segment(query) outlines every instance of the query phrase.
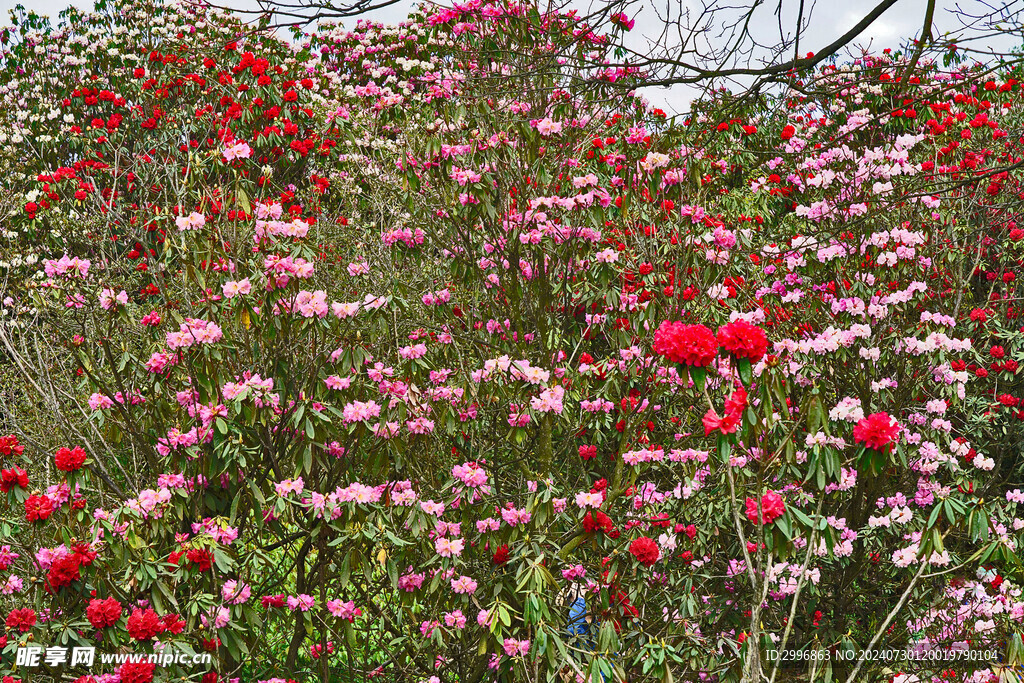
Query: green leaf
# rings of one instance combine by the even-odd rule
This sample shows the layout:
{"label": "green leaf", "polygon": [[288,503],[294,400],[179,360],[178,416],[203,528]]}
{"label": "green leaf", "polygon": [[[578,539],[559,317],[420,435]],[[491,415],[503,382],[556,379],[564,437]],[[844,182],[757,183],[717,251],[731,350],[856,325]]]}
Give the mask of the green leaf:
{"label": "green leaf", "polygon": [[741,381],[745,387],[750,387],[753,379],[751,361],[747,358],[739,358],[737,361],[737,368]]}
{"label": "green leaf", "polygon": [[695,387],[698,392],[702,392],[704,391],[706,376],[706,369],[701,367],[691,367],[689,370],[691,379],[694,381]]}

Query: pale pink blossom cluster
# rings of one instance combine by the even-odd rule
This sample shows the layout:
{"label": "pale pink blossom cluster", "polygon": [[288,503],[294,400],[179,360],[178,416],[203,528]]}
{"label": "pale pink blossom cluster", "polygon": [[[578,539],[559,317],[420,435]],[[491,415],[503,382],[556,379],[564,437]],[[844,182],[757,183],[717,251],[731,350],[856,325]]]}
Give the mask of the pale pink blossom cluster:
{"label": "pale pink blossom cluster", "polygon": [[384,231],[381,236],[383,243],[387,246],[391,246],[399,242],[403,243],[408,247],[412,247],[423,244],[425,238],[425,234],[423,230],[419,228],[413,229],[406,227],[404,228],[395,228]]}
{"label": "pale pink blossom cluster", "polygon": [[172,496],[171,491],[166,488],[161,488],[158,490],[148,489],[141,491],[137,497],[126,501],[124,507],[140,515],[144,518],[158,518],[162,517],[162,508],[170,502]]}
{"label": "pale pink blossom cluster", "polygon": [[47,277],[55,277],[65,275],[72,277],[77,276],[83,278],[87,276],[91,265],[91,261],[77,257],[72,258],[65,254],[60,259],[54,260],[44,260],[44,272]]}
{"label": "pale pink blossom cluster", "polygon": [[175,226],[181,231],[185,231],[198,230],[204,227],[206,223],[206,217],[202,214],[197,212],[193,212],[186,216],[179,216],[175,218]]}
{"label": "pale pink blossom cluster", "polygon": [[192,318],[188,318],[185,322],[181,323],[177,332],[168,332],[166,336],[167,347],[172,350],[191,347],[195,344],[213,344],[223,339],[223,333],[221,329],[216,323]]}
{"label": "pale pink blossom cluster", "polygon": [[245,159],[250,158],[252,151],[249,145],[245,142],[239,142],[225,148],[223,151],[223,157],[225,161],[232,161],[238,159]]}
{"label": "pale pink blossom cluster", "polygon": [[474,462],[469,462],[452,467],[452,476],[461,481],[467,486],[472,488],[476,488],[485,486],[488,480],[487,472],[478,464]]}
{"label": "pale pink blossom cluster", "polygon": [[451,300],[451,293],[449,289],[445,288],[434,292],[429,292],[423,295],[422,300],[423,304],[427,306],[445,304]]}
{"label": "pale pink blossom cluster", "polygon": [[563,387],[559,385],[555,385],[542,391],[539,396],[531,398],[530,405],[532,409],[542,413],[553,412],[560,415],[563,410],[563,399],[565,391]]}
{"label": "pale pink blossom cluster", "polygon": [[367,402],[354,401],[345,405],[343,409],[343,422],[346,424],[359,421],[365,421],[379,416],[381,411],[381,406],[372,400]]}
{"label": "pale pink blossom cluster", "polygon": [[268,292],[276,288],[283,288],[290,282],[292,277],[303,279],[311,277],[314,272],[314,264],[300,257],[282,257],[273,253],[264,258],[264,266],[267,276],[266,288]]}

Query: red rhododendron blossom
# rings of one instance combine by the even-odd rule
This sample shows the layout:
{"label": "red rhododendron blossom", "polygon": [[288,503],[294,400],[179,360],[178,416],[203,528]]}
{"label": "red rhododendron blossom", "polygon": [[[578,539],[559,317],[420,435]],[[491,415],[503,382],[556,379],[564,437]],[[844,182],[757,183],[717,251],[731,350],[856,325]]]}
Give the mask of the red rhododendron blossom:
{"label": "red rhododendron blossom", "polygon": [[27,473],[19,467],[14,467],[0,471],[0,491],[7,492],[16,487],[27,488],[29,481]]}
{"label": "red rhododendron blossom", "polygon": [[629,552],[640,562],[646,566],[649,567],[656,563],[660,557],[660,550],[657,544],[653,539],[646,537],[639,537],[631,542]]}
{"label": "red rhododendron blossom", "polygon": [[27,521],[32,522],[46,520],[52,513],[54,509],[53,503],[48,496],[41,495],[33,495],[24,501],[24,507]]}
{"label": "red rhododendron blossom", "polygon": [[54,560],[50,567],[47,578],[47,589],[54,592],[80,579],[80,573],[81,559],[79,555],[75,554],[68,554]]}
{"label": "red rhododendron blossom", "polygon": [[165,632],[168,632],[174,634],[180,634],[184,629],[187,623],[179,614],[165,614],[162,619]]}
{"label": "red rhododendron blossom", "polygon": [[582,524],[584,531],[591,533],[598,531],[602,531],[605,533],[609,533],[614,529],[614,525],[610,517],[599,510],[593,510],[587,512],[584,516]]}
{"label": "red rhododendron blossom", "polygon": [[213,555],[208,550],[202,549],[189,549],[186,554],[187,559],[199,569],[199,571],[207,571],[211,568],[213,561]]}
{"label": "red rhododendron blossom", "polygon": [[854,439],[856,443],[880,452],[886,452],[890,450],[895,442],[900,431],[900,427],[897,421],[884,412],[878,412],[863,418],[857,423],[854,429]]}
{"label": "red rhododendron blossom", "polygon": [[21,455],[24,451],[24,446],[19,444],[17,437],[11,435],[8,435],[0,437],[0,455],[8,456],[15,455]]}
{"label": "red rhododendron blossom", "polygon": [[86,453],[82,447],[77,446],[72,449],[64,448],[60,448],[55,455],[55,463],[57,468],[62,471],[69,472],[76,471],[81,468],[86,459]]}
{"label": "red rhododendron blossom", "polygon": [[151,662],[126,662],[119,668],[118,672],[121,683],[151,683],[154,678],[154,672],[156,664]]}
{"label": "red rhododendron blossom", "polygon": [[130,636],[138,641],[149,640],[164,630],[164,624],[153,609],[144,609],[136,608],[129,617],[127,623],[127,629]]}
{"label": "red rhododendron blossom", "polygon": [[30,630],[37,620],[36,612],[30,608],[13,609],[8,615],[5,623],[8,629],[16,629],[22,632],[26,632]]}
{"label": "red rhododendron blossom", "polygon": [[748,406],[748,395],[746,391],[743,387],[738,387],[725,402],[726,414],[741,414],[744,409]]}
{"label": "red rhododendron blossom", "polygon": [[785,501],[779,493],[773,491],[769,491],[761,496],[760,505],[760,512],[757,500],[749,497],[745,499],[746,513],[747,518],[754,524],[769,524],[785,513]]}
{"label": "red rhododendron blossom", "polygon": [[713,409],[709,409],[702,419],[705,430],[705,437],[715,431],[721,431],[722,434],[731,434],[737,432],[741,417],[741,413],[737,412],[727,412],[725,416],[719,416]]}
{"label": "red rhododendron blossom", "polygon": [[744,320],[740,319],[721,326],[718,331],[717,340],[719,345],[726,351],[735,357],[748,359],[753,363],[760,361],[766,353],[768,344],[766,335],[762,329]]}
{"label": "red rhododendron blossom", "polygon": [[115,598],[109,597],[103,600],[95,599],[90,600],[89,604],[86,610],[86,615],[91,625],[96,629],[100,629],[112,626],[119,620],[122,614],[122,606]]}
{"label": "red rhododendron blossom", "polygon": [[285,605],[285,595],[272,595],[270,596],[261,596],[261,603],[264,608],[279,608]]}
{"label": "red rhododendron blossom", "polygon": [[664,321],[655,333],[653,347],[654,352],[673,362],[700,368],[708,366],[717,355],[718,345],[711,330],[703,325],[689,325],[678,322]]}

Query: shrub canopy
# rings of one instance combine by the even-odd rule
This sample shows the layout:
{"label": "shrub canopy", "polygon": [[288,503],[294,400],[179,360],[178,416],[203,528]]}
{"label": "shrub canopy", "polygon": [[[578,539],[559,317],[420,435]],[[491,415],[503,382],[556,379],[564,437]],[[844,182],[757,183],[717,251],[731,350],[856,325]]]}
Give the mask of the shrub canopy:
{"label": "shrub canopy", "polygon": [[[1020,215],[1021,84],[1012,70],[883,54],[800,74],[800,88],[742,99],[723,91],[685,118],[670,118],[632,94],[644,74],[603,65],[628,21],[590,27],[576,16],[505,2],[420,10],[397,28],[361,21],[353,31],[330,25],[285,39],[210,9],[127,0],[66,12],[55,25],[25,11],[0,36],[0,148],[13,205],[2,220],[3,350],[2,526],[3,669],[16,677],[224,680],[553,681],[783,680],[808,667],[844,680],[989,679],[999,667],[954,653],[998,651],[1008,665],[1024,656],[1019,557],[1023,348],[1016,276],[1024,252]],[[16,667],[14,652],[28,641],[45,646],[96,646],[100,651],[213,653],[212,668],[126,664],[107,671]],[[844,656],[870,647],[923,653],[917,660]],[[794,663],[772,655],[804,648]]]}

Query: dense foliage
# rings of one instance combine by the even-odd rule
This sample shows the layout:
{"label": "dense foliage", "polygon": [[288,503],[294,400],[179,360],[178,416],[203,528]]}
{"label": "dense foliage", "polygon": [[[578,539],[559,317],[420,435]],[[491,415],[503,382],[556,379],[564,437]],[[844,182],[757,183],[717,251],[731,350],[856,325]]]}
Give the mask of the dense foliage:
{"label": "dense foliage", "polygon": [[[808,674],[846,680],[992,680],[1000,665],[948,653],[997,650],[1005,666],[1024,658],[1020,557],[1024,338],[1016,279],[1024,254],[1020,178],[1022,85],[1012,70],[886,53],[806,74],[780,95],[737,99],[725,92],[675,120],[631,94],[644,74],[605,66],[629,18],[598,26],[529,5],[478,2],[419,12],[397,28],[362,21],[353,31],[329,25],[287,39],[196,6],[125,0],[67,12],[56,25],[26,12],[0,34],[0,148],[11,205],[0,226],[2,382],[0,605],[6,625],[0,671],[29,680],[159,680],[510,681],[787,680]],[[109,671],[17,668],[13,653],[31,642],[141,653],[163,648],[214,653],[213,671],[130,663]],[[892,647],[947,656],[895,662],[836,654]],[[772,652],[797,649],[807,656],[782,665]]]}

